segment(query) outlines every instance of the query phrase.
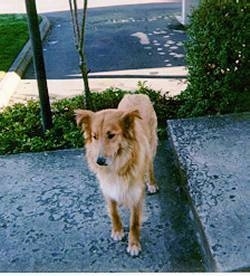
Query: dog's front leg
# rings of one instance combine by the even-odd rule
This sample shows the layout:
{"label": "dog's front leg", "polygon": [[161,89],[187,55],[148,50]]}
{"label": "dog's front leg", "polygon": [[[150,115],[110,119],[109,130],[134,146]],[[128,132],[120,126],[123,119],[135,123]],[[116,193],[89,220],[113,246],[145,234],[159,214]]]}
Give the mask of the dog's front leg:
{"label": "dog's front leg", "polygon": [[141,250],[140,239],[140,229],[141,225],[142,209],[142,200],[140,200],[137,204],[132,207],[131,206],[130,224],[129,241],[127,251],[132,256],[137,256]]}
{"label": "dog's front leg", "polygon": [[112,231],[111,236],[114,240],[118,241],[122,239],[124,237],[124,233],[122,223],[117,209],[117,205],[116,201],[113,200],[108,198],[107,201],[109,213],[111,219],[112,225]]}

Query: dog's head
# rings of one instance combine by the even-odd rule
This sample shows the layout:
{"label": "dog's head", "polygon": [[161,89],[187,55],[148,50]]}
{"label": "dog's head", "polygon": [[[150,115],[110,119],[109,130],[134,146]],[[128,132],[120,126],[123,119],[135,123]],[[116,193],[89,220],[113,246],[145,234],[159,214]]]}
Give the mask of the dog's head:
{"label": "dog's head", "polygon": [[128,150],[128,146],[132,141],[136,139],[135,134],[135,119],[141,119],[138,109],[124,111],[113,109],[101,110],[103,111],[94,112],[87,110],[75,110],[77,125],[81,127],[84,133],[85,143],[87,149],[91,151],[92,162],[94,162],[99,166],[108,166],[112,165],[117,156],[121,155],[124,151]]}

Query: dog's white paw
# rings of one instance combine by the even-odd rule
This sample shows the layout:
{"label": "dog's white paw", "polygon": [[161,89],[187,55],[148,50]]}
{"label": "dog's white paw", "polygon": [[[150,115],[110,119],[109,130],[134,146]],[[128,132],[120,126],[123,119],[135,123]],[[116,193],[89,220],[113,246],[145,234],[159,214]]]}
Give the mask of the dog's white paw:
{"label": "dog's white paw", "polygon": [[123,230],[117,231],[112,230],[111,236],[113,240],[118,241],[122,240],[122,238],[123,238],[125,234]]}
{"label": "dog's white paw", "polygon": [[155,184],[153,185],[147,182],[146,184],[147,188],[147,192],[150,194],[152,194],[156,193],[159,189],[157,185]]}
{"label": "dog's white paw", "polygon": [[128,245],[127,250],[128,253],[132,256],[138,256],[141,250],[141,247],[139,243],[137,244]]}

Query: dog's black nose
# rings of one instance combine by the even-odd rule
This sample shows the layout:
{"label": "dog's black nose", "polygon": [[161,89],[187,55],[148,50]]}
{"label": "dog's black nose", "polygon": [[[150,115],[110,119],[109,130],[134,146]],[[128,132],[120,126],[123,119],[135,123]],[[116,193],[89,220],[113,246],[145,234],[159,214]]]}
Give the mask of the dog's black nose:
{"label": "dog's black nose", "polygon": [[106,159],[105,157],[101,156],[99,156],[96,161],[97,164],[101,166],[107,166]]}

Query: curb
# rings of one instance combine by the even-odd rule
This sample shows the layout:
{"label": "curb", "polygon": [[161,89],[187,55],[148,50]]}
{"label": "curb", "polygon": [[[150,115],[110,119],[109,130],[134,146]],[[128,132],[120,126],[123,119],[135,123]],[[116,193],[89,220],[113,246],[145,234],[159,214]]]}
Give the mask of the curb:
{"label": "curb", "polygon": [[[0,83],[0,109],[6,107],[8,104],[11,97],[15,91],[21,78],[23,75],[32,58],[32,54],[31,43],[29,39],[28,41],[20,52],[17,57]],[[40,24],[39,29],[40,27],[41,40],[44,40],[50,28],[50,23],[46,16],[42,16],[42,21]]]}

